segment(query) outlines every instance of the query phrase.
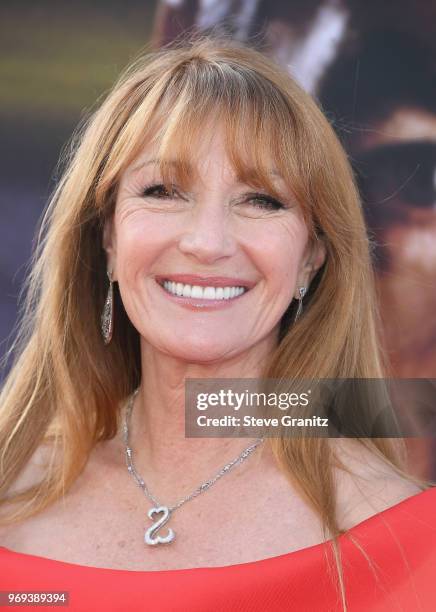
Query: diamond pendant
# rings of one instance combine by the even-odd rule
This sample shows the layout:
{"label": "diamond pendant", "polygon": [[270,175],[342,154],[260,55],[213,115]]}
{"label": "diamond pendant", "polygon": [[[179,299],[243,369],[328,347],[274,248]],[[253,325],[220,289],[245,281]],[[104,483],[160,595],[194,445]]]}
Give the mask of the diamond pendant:
{"label": "diamond pendant", "polygon": [[144,540],[146,544],[151,545],[170,543],[175,537],[174,531],[170,528],[168,528],[168,534],[164,537],[154,534],[170,519],[170,512],[169,507],[163,506],[151,508],[148,512],[148,517],[153,520],[153,515],[163,513],[162,517],[158,519],[146,530]]}

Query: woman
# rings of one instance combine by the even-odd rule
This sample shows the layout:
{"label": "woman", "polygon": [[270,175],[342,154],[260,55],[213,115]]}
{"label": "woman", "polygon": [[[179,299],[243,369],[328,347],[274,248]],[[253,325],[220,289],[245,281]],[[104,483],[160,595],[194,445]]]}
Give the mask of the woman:
{"label": "woman", "polygon": [[1,394],[2,458],[0,580],[1,591],[68,591],[71,609],[246,610],[374,609],[377,601],[387,609],[420,598],[425,607],[430,589],[430,565],[435,566],[435,533],[428,520],[436,502],[435,489],[406,474],[399,441],[313,438],[184,438],[184,391],[187,378],[381,378],[384,372],[378,345],[369,249],[359,202],[346,156],[317,105],[279,68],[255,50],[219,37],[194,37],[141,58],[129,68],[81,132],[45,219],[45,234],[35,259],[17,360]]}

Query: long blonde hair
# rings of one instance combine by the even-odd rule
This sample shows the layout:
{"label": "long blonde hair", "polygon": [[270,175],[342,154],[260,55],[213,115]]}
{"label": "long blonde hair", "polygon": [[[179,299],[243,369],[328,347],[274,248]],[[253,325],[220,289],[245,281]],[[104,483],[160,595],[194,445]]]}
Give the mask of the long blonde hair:
{"label": "long blonde hair", "polygon": [[[12,349],[16,359],[0,394],[0,505],[13,507],[1,520],[6,524],[33,515],[58,499],[69,489],[83,469],[95,444],[116,435],[120,406],[140,382],[139,336],[127,316],[117,292],[115,307],[116,326],[111,344],[106,347],[100,337],[100,317],[107,289],[106,260],[102,245],[102,225],[113,213],[119,176],[146,143],[158,143],[164,183],[174,171],[182,186],[192,179],[187,163],[194,168],[196,145],[210,119],[218,116],[225,126],[228,155],[242,181],[274,191],[266,171],[271,157],[300,204],[312,240],[323,238],[327,249],[327,259],[315,278],[305,302],[304,314],[294,326],[288,323],[294,304],[282,319],[281,338],[264,375],[269,378],[382,378],[386,371],[378,340],[379,318],[377,314],[370,249],[359,199],[347,157],[334,132],[314,100],[301,89],[289,75],[260,52],[223,36],[197,35],[144,54],[128,67],[100,106],[77,130],[69,151],[65,153],[65,169],[44,216],[27,288],[27,295],[19,334]],[[334,547],[341,529],[337,522],[333,469],[334,458],[326,438],[269,439],[280,465],[320,517]],[[42,482],[9,496],[7,492],[36,449],[47,442],[54,450]],[[404,449],[399,442],[381,438],[361,441],[405,475]],[[180,160],[176,167],[166,163],[170,158]]]}

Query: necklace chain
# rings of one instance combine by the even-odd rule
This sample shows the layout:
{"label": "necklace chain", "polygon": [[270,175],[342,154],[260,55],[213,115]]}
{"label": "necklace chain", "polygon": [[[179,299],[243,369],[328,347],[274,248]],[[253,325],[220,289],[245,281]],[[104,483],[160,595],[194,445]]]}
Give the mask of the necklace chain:
{"label": "necklace chain", "polygon": [[[130,473],[149,500],[153,502],[156,506],[161,506],[155,498],[148,489],[143,479],[136,471],[133,460],[133,452],[129,442],[129,427],[134,401],[139,389],[139,388],[134,391],[129,399],[125,413],[124,434],[126,461],[127,468]],[[258,445],[264,441],[264,438],[259,438],[256,442],[251,445],[241,452],[239,456],[226,465],[212,478],[203,483],[189,495],[185,497],[172,506],[167,508],[171,512],[210,488],[217,480],[229,472],[234,466],[243,462],[255,449]]]}

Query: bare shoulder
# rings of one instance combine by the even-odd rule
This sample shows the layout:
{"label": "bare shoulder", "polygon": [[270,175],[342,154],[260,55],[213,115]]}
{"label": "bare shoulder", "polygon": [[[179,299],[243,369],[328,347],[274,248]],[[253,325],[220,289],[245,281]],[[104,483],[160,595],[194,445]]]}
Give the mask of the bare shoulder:
{"label": "bare shoulder", "polygon": [[[43,477],[50,459],[49,447],[45,445],[40,445],[32,455],[30,459],[18,475],[16,479],[10,487],[7,492],[8,497],[12,496],[29,488],[30,487],[39,483]],[[16,529],[16,523],[14,526],[2,524],[1,519],[5,514],[5,510],[0,507],[0,545],[4,545],[11,531]]]}
{"label": "bare shoulder", "polygon": [[31,486],[36,484],[40,481],[44,474],[50,459],[51,451],[48,445],[41,444],[31,456],[29,460],[19,474],[17,478],[10,488],[8,492],[9,495],[26,489]]}
{"label": "bare shoulder", "polygon": [[340,526],[344,529],[348,529],[372,516],[381,512],[422,491],[418,485],[400,474],[385,460],[356,440],[350,439],[335,439],[332,447],[336,455],[347,469],[335,468],[338,502],[338,518]]}

